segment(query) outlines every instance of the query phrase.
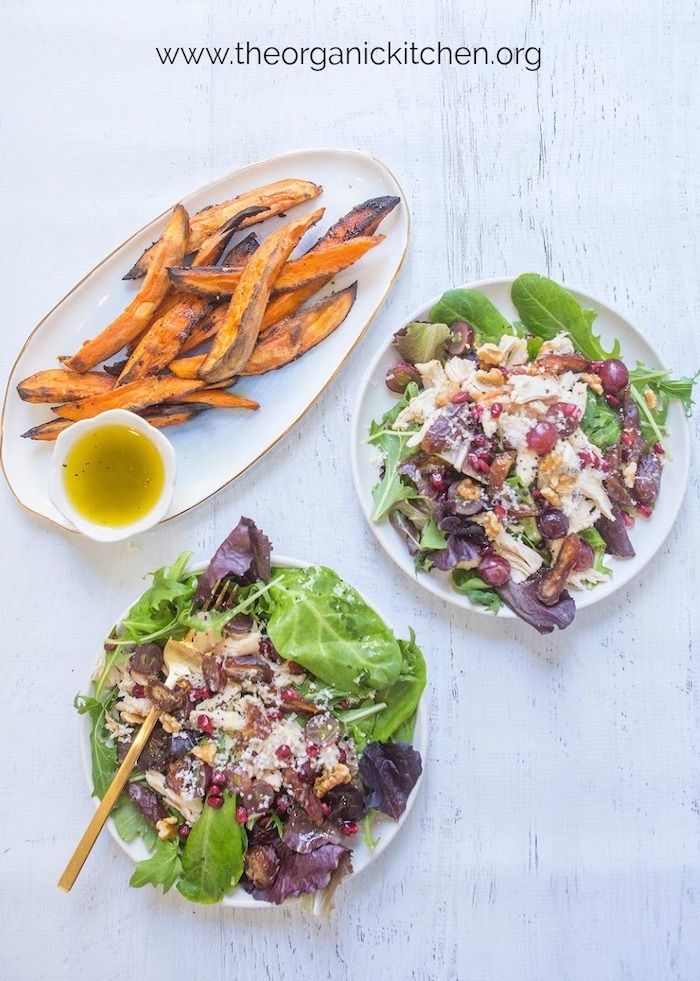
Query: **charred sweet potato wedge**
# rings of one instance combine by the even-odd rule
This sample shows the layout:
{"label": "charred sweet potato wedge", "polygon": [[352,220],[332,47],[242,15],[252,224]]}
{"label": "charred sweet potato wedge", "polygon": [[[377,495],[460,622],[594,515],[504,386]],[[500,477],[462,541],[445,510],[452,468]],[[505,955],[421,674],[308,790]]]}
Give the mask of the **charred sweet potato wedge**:
{"label": "charred sweet potato wedge", "polygon": [[312,214],[283,225],[268,237],[250,259],[233,294],[225,319],[215,337],[211,349],[199,371],[200,378],[211,385],[236,376],[246,364],[255,345],[272,287],[289,255],[306,231],[321,218],[324,209],[320,209]]}
{"label": "charred sweet potato wedge", "polygon": [[48,442],[56,440],[59,434],[72,425],[72,421],[64,419],[54,419],[34,427],[22,434],[22,438]]}
{"label": "charred sweet potato wedge", "polygon": [[399,204],[401,199],[397,196],[383,196],[368,200],[356,206],[349,212],[335,223],[315,244],[310,251],[315,251],[335,243],[344,242],[359,236],[370,236],[374,235],[383,219]]}
{"label": "charred sweet potato wedge", "polygon": [[281,367],[295,359],[299,354],[301,346],[302,320],[302,315],[294,315],[281,321],[266,332],[264,336],[260,338],[242,372],[245,375],[253,375],[262,374]]}
{"label": "charred sweet potato wedge", "polygon": [[181,294],[182,298],[166,315],[153,323],[129,359],[116,384],[120,386],[160,373],[177,355],[199,321],[212,311],[212,304],[203,298],[187,294]]}
{"label": "charred sweet potato wedge", "polygon": [[198,371],[204,362],[206,355],[202,354],[184,358],[178,358],[170,363],[169,368],[172,374],[179,378],[186,379],[194,379],[198,378]]}
{"label": "charred sweet potato wedge", "polygon": [[305,316],[302,326],[300,355],[305,353],[323,340],[342,324],[353,305],[357,294],[357,282],[306,309],[305,314],[315,310],[315,316]]}
{"label": "charred sweet potato wedge", "polygon": [[17,391],[23,401],[34,403],[74,401],[85,397],[99,394],[112,390],[116,381],[104,372],[90,372],[82,374],[62,368],[39,371],[18,384]]}
{"label": "charred sweet potato wedge", "polygon": [[179,398],[180,403],[188,404],[205,405],[210,407],[229,408],[243,408],[253,410],[260,408],[259,403],[223,389],[210,389],[196,391]]}
{"label": "charred sweet potato wedge", "polygon": [[240,265],[244,265],[259,246],[259,242],[255,233],[251,233],[231,248],[221,261],[220,264],[222,268],[235,268]]}
{"label": "charred sweet potato wedge", "polygon": [[314,280],[296,289],[273,295],[266,308],[261,327],[261,333],[266,331],[275,324],[296,312],[302,305],[326,285],[333,277],[329,277]]}
{"label": "charred sweet potato wedge", "polygon": [[149,325],[158,307],[165,297],[170,287],[166,267],[181,265],[185,254],[189,223],[187,212],[180,204],[175,209],[154,251],[148,274],[135,297],[123,312],[96,337],[86,342],[80,350],[65,362],[66,368],[83,373],[115,354]]}
{"label": "charred sweet potato wedge", "polygon": [[263,220],[267,216],[268,208],[259,206],[246,208],[235,215],[223,225],[205,238],[194,255],[190,264],[191,267],[207,266],[218,262],[225,250],[232,236],[247,221],[256,216],[260,216],[259,220]]}
{"label": "charred sweet potato wedge", "polygon": [[[328,280],[355,262],[383,240],[383,236],[357,238],[331,245],[321,250],[308,253],[298,259],[287,262],[274,283],[274,293],[294,291],[319,279]],[[194,268],[189,267],[168,270],[171,281],[178,289],[187,290],[208,298],[215,299],[232,295],[240,280],[241,273],[234,269],[225,269],[218,267],[206,267]]]}
{"label": "charred sweet potato wedge", "polygon": [[[310,182],[294,179],[287,179],[246,192],[233,199],[204,209],[194,215],[191,221],[189,239],[185,253],[196,251],[205,239],[227,222],[235,215],[248,208],[265,207],[265,211],[245,219],[240,227],[247,227],[272,216],[279,215],[304,202],[315,198],[322,192],[322,188]],[[124,279],[136,279],[146,275],[152,262],[156,245],[148,248],[132,268],[125,274]]]}
{"label": "charred sweet potato wedge", "polygon": [[205,404],[175,404],[166,404],[146,409],[139,413],[144,418],[152,425],[157,428],[165,428],[186,423],[211,407]]}
{"label": "charred sweet potato wedge", "polygon": [[164,402],[175,401],[195,390],[204,387],[204,382],[193,380],[185,380],[174,377],[163,376],[158,378],[150,378],[118,387],[106,393],[58,406],[53,410],[59,418],[77,420],[91,418],[108,409],[121,408],[137,412],[152,405],[158,405]]}
{"label": "charred sweet potato wedge", "polygon": [[228,303],[223,303],[213,308],[210,313],[196,324],[180,350],[179,355],[183,355],[214,337],[225,319],[228,307]]}

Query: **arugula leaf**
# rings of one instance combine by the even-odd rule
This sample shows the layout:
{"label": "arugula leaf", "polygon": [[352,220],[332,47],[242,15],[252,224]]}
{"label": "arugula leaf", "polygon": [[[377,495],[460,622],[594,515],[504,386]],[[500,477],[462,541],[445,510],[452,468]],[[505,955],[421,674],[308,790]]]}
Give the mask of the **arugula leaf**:
{"label": "arugula leaf", "polygon": [[447,544],[446,535],[439,528],[432,517],[425,526],[422,531],[419,543],[420,550],[440,550],[445,548]]}
{"label": "arugula leaf", "polygon": [[514,334],[518,332],[485,295],[475,290],[457,289],[445,292],[439,302],[431,309],[430,316],[432,321],[450,325],[456,321],[462,321],[472,325],[478,343],[497,343],[504,334]]}
{"label": "arugula leaf", "polygon": [[105,731],[105,716],[109,703],[80,693],[74,700],[74,706],[80,714],[89,714],[92,723],[90,735],[90,743],[92,767],[93,793],[101,799],[109,787],[117,767],[116,748],[111,742],[107,742],[104,735]]}
{"label": "arugula leaf", "polygon": [[446,355],[446,343],[450,336],[449,327],[444,323],[436,323],[414,322],[407,326],[406,333],[395,338],[394,345],[404,361],[414,364],[423,364],[435,359],[444,360]]}
{"label": "arugula leaf", "polygon": [[223,805],[219,810],[205,805],[201,816],[194,824],[183,849],[181,859],[182,877],[177,884],[178,891],[189,900],[205,904],[217,903],[238,882],[243,872],[244,856],[247,845],[247,838],[243,825],[236,821],[236,797],[225,791]]}
{"label": "arugula leaf", "polygon": [[[606,544],[603,538],[594,526],[583,530],[578,533],[580,538],[589,544],[593,549],[595,554],[594,569],[598,572],[604,575],[610,575],[613,570],[605,565]],[[589,588],[595,588],[595,584],[589,584]]]}
{"label": "arugula leaf", "polygon": [[608,352],[603,347],[600,338],[592,332],[592,325],[596,315],[593,311],[583,310],[577,300],[564,287],[545,277],[532,273],[520,275],[514,282],[511,291],[512,300],[522,321],[529,332],[549,341],[560,332],[568,333],[575,347],[592,360],[604,360],[611,357],[619,357],[620,351],[619,341],[615,341],[612,351]]}
{"label": "arugula leaf", "polygon": [[362,820],[363,832],[363,840],[366,846],[371,850],[377,847],[381,840],[380,838],[374,838],[372,832],[372,821],[375,814],[379,812],[374,808],[370,808],[368,812]]}
{"label": "arugula leaf", "polygon": [[285,659],[296,661],[321,680],[338,688],[361,694],[369,690],[380,691],[390,686],[399,676],[402,665],[402,652],[392,632],[351,586],[343,581],[330,569],[318,566],[304,569],[275,569],[276,582],[270,590],[273,607],[267,626],[269,636],[275,647]]}
{"label": "arugula leaf", "polygon": [[471,570],[455,569],[452,573],[453,586],[459,591],[465,593],[473,603],[485,606],[490,612],[496,614],[502,606],[502,600],[492,587],[488,586],[480,576]]}
{"label": "arugula leaf", "polygon": [[[162,885],[164,894],[168,892],[182,874],[182,866],[179,855],[179,849],[177,840],[167,841],[157,838],[154,853],[150,858],[137,862],[129,883],[133,887],[140,888],[147,884]],[[204,810],[213,810],[211,807]]]}
{"label": "arugula leaf", "polygon": [[110,815],[121,838],[127,842],[134,840],[137,836],[141,836],[147,848],[152,851],[159,839],[156,831],[130,799],[122,795]]}
{"label": "arugula leaf", "polygon": [[586,408],[580,423],[580,429],[588,436],[589,440],[601,449],[605,449],[618,443],[621,435],[621,426],[619,414],[608,405],[604,397],[588,389]]}
{"label": "arugula leaf", "polygon": [[[640,421],[643,438],[650,444],[662,440],[667,433],[666,422],[671,399],[676,398],[681,401],[687,415],[691,412],[693,403],[692,392],[700,372],[691,377],[683,377],[675,380],[669,378],[670,371],[662,369],[650,369],[638,361],[636,368],[630,372],[630,391],[640,410]],[[655,395],[655,404],[653,409],[648,406],[644,393],[647,388]]]}

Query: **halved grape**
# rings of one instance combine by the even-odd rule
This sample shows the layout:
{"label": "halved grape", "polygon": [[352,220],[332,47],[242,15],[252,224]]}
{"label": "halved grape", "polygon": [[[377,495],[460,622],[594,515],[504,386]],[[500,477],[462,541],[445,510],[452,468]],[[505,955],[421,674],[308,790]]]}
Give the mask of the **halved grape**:
{"label": "halved grape", "polygon": [[608,395],[615,395],[627,386],[629,382],[629,373],[627,368],[621,360],[612,358],[604,361],[597,368],[597,373],[600,378],[604,392]]}
{"label": "halved grape", "polygon": [[474,339],[474,331],[471,325],[462,321],[455,321],[450,326],[451,336],[446,345],[447,353],[453,356],[459,356],[463,354],[472,346]]}
{"label": "halved grape", "polygon": [[538,529],[545,538],[552,540],[562,538],[568,534],[569,526],[569,519],[561,510],[554,508],[548,508],[540,512],[536,520]]}
{"label": "halved grape", "polygon": [[509,561],[502,556],[491,553],[482,558],[476,570],[479,575],[488,586],[500,586],[505,584],[509,579],[511,572],[511,567]]}
{"label": "halved grape", "polygon": [[386,374],[385,381],[389,390],[397,394],[403,394],[410,383],[413,382],[420,383],[421,379],[420,374],[414,366],[404,362],[399,362],[391,367]]}
{"label": "halved grape", "polygon": [[574,571],[582,572],[588,570],[593,566],[595,559],[595,554],[594,550],[590,544],[582,540],[580,540],[577,558],[574,567]]}
{"label": "halved grape", "polygon": [[550,422],[556,427],[558,432],[562,437],[571,435],[577,428],[582,417],[582,413],[578,406],[568,402],[557,402],[548,408],[546,415],[546,420]]}
{"label": "halved grape", "polygon": [[537,423],[531,428],[527,434],[526,441],[529,448],[539,455],[544,455],[550,452],[556,444],[559,438],[559,434],[556,427],[552,422],[542,421]]}

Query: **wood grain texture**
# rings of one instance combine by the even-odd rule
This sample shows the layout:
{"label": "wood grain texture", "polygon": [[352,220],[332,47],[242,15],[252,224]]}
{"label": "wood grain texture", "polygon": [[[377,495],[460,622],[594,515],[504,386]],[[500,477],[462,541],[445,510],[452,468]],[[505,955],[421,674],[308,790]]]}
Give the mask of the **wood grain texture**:
{"label": "wood grain texture", "polygon": [[[78,540],[20,512],[4,484],[0,488],[3,535],[2,588],[12,627],[5,634],[2,875],[4,936],[0,975],[15,979],[222,977],[292,979],[300,977],[434,981],[555,981],[694,979],[700,977],[700,681],[697,670],[699,479],[696,464],[682,515],[656,561],[618,595],[581,613],[566,634],[541,639],[519,623],[496,623],[447,609],[395,570],[365,527],[349,476],[348,423],[359,378],[378,343],[407,312],[449,284],[530,270],[545,272],[619,304],[663,349],[668,364],[679,372],[700,365],[698,250],[700,115],[695,57],[700,36],[699,13],[694,1],[479,0],[467,6],[453,0],[285,4],[276,0],[124,0],[118,5],[0,0],[3,26],[0,97],[0,204],[5,228],[3,377],[33,324],[109,250],[192,188],[245,163],[303,145],[345,145],[371,151],[387,163],[407,189],[414,222],[409,258],[394,292],[350,362],[300,427],[245,477],[193,513],[128,544],[109,547]],[[257,518],[282,553],[321,560],[374,597],[402,629],[412,623],[430,658],[433,734],[424,792],[395,846],[339,894],[339,908],[331,922],[314,922],[298,909],[246,912],[185,906],[178,896],[128,889],[129,862],[107,836],[100,840],[70,897],[54,885],[92,811],[77,755],[78,723],[70,704],[89,671],[104,630],[137,590],[142,576],[186,548],[208,555],[242,513]],[[539,74],[511,69],[350,68],[316,73],[304,69],[162,68],[152,52],[155,44],[226,44],[245,38],[263,43],[352,43],[365,38],[543,46]],[[37,228],[49,259],[36,273]],[[41,721],[42,743],[24,720]]]}

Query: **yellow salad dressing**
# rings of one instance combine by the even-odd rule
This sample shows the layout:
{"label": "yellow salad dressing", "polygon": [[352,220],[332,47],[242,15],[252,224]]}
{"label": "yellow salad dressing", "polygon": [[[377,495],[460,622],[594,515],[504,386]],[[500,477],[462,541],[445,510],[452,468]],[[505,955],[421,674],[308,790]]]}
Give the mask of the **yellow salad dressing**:
{"label": "yellow salad dressing", "polygon": [[73,507],[86,519],[97,524],[114,527],[130,524],[142,518],[154,507],[161,495],[165,481],[165,467],[159,451],[147,437],[131,427],[122,425],[107,425],[90,431],[76,441],[69,451],[63,464],[63,479],[65,491]]}

